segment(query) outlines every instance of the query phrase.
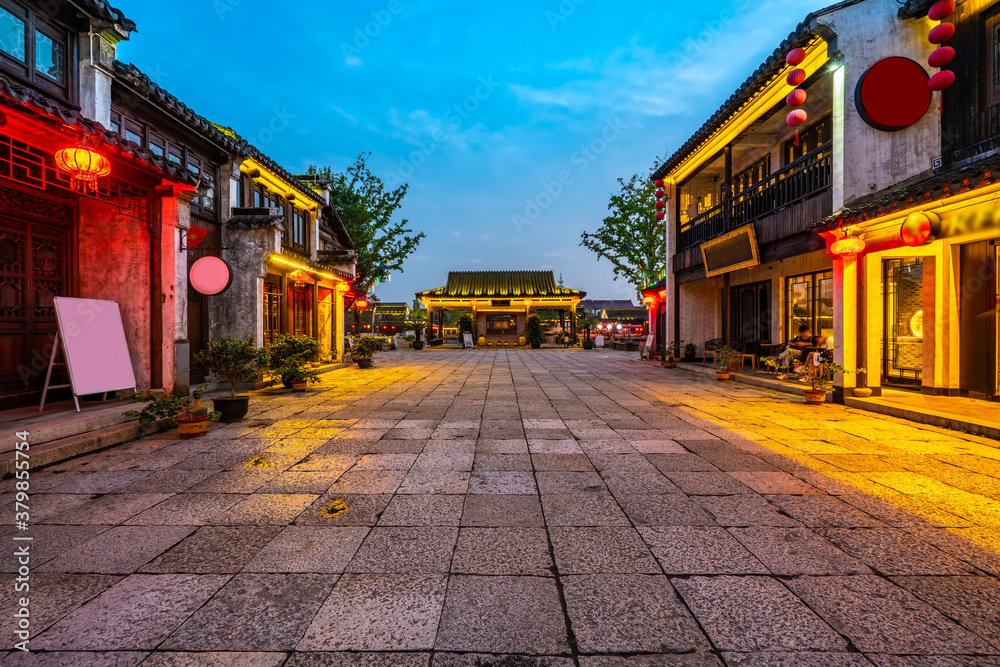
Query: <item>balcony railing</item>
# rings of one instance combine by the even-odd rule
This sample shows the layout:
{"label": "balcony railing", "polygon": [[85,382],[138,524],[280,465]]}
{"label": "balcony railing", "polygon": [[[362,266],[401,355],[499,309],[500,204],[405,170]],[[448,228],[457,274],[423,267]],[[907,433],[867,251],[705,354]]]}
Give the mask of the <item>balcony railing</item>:
{"label": "balcony railing", "polygon": [[760,182],[734,195],[731,202],[731,210],[727,220],[724,203],[706,211],[681,226],[678,236],[678,250],[683,251],[737,228],[764,218],[780,210],[821,193],[830,188],[832,184],[831,142],[816,149]]}

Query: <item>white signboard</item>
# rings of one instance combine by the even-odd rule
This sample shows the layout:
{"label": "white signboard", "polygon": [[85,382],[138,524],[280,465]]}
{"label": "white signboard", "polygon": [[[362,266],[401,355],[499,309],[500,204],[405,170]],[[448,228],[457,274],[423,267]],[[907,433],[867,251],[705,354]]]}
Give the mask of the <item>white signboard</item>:
{"label": "white signboard", "polygon": [[473,341],[473,337],[471,333],[467,332],[463,334],[463,348],[473,348],[474,346]]}
{"label": "white signboard", "polygon": [[597,334],[594,339],[596,348],[603,348],[605,344],[604,336],[600,334]]}

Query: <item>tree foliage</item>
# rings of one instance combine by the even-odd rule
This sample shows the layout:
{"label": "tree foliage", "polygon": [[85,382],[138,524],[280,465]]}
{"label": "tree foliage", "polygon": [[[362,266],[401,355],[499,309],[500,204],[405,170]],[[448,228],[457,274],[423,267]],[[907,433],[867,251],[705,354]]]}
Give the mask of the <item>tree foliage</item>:
{"label": "tree foliage", "polygon": [[634,174],[627,180],[619,178],[620,191],[612,195],[608,207],[611,214],[604,218],[602,226],[594,233],[584,232],[581,236],[581,244],[612,264],[615,280],[622,278],[631,284],[638,293],[661,278],[666,264],[664,231],[662,222],[655,219],[655,185],[651,175],[655,165],[648,175]]}
{"label": "tree foliage", "polygon": [[393,220],[408,190],[406,184],[390,190],[380,178],[371,172],[367,164],[370,153],[362,153],[345,172],[336,172],[330,167],[310,167],[310,173],[323,175],[330,180],[333,187],[331,199],[356,247],[357,255],[357,276],[354,283],[357,292],[368,293],[379,282],[387,279],[392,272],[403,273],[403,263],[415,250],[425,236],[423,232],[414,233],[406,219]]}

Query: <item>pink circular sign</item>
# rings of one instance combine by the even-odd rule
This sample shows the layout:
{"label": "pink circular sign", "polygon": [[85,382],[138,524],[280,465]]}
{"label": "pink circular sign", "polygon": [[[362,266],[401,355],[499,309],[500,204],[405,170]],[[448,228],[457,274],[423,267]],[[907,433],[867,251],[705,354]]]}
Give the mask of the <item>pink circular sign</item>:
{"label": "pink circular sign", "polygon": [[227,263],[218,257],[206,256],[195,261],[191,266],[189,272],[189,281],[192,288],[200,294],[211,296],[224,292],[229,288],[231,281],[231,272]]}

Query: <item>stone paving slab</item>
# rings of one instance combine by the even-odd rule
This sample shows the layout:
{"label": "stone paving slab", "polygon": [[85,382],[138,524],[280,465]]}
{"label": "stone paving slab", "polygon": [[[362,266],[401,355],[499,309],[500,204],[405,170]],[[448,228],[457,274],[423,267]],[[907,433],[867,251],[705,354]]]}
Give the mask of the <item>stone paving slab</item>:
{"label": "stone paving slab", "polygon": [[[3,665],[437,666],[739,667],[991,667],[1000,661],[1000,448],[992,441],[832,405],[817,408],[765,389],[729,385],[613,352],[479,350],[386,353],[369,372],[350,367],[328,374],[304,396],[271,389],[255,395],[246,421],[215,427],[202,439],[180,441],[171,431],[32,472],[32,653],[0,656]],[[10,588],[17,563],[0,556],[0,585]],[[0,536],[15,532],[11,514],[0,518]],[[15,486],[4,480],[0,492],[9,506]],[[0,614],[13,614],[8,598],[0,602]]]}

